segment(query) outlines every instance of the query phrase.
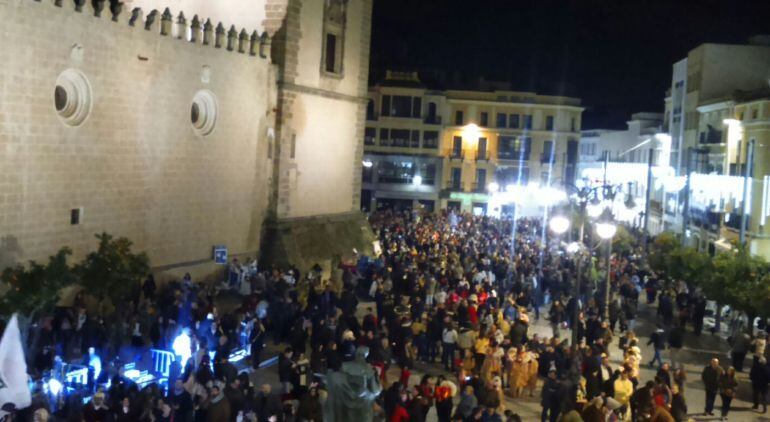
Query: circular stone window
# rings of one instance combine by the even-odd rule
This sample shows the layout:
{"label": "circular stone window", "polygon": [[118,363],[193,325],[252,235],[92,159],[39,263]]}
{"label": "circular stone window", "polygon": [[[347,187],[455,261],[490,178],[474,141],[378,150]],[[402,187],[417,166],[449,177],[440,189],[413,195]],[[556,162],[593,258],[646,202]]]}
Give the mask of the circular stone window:
{"label": "circular stone window", "polygon": [[70,126],[77,126],[83,123],[90,113],[92,105],[92,92],[90,84],[85,76],[80,71],[73,69],[67,69],[58,76],[54,92],[54,105],[57,113],[64,123]]}
{"label": "circular stone window", "polygon": [[209,135],[214,129],[216,123],[217,113],[217,104],[216,99],[213,93],[207,90],[201,90],[196,93],[193,99],[190,111],[190,117],[192,125],[196,132],[203,136]]}

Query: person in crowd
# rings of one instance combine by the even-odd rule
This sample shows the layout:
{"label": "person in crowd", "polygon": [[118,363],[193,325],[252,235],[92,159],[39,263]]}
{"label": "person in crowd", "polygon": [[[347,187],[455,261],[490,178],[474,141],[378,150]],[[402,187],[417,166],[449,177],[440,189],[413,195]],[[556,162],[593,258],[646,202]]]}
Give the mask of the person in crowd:
{"label": "person in crowd", "polygon": [[704,385],[705,395],[705,408],[704,413],[707,415],[714,416],[713,412],[715,399],[720,387],[720,381],[724,372],[719,364],[719,360],[716,358],[712,358],[709,364],[704,369],[701,375],[701,379]]}
{"label": "person in crowd", "polygon": [[726,371],[722,373],[719,379],[719,393],[722,401],[721,412],[721,416],[722,420],[726,420],[730,410],[732,400],[736,397],[738,385],[738,383],[735,376],[736,372],[735,368],[729,367]]}
{"label": "person in crowd", "polygon": [[762,409],[761,413],[766,413],[767,409],[767,404],[768,382],[770,382],[770,369],[764,356],[758,356],[755,354],[750,372],[750,378],[752,389],[752,393],[753,405],[752,409],[757,410],[761,404]]}

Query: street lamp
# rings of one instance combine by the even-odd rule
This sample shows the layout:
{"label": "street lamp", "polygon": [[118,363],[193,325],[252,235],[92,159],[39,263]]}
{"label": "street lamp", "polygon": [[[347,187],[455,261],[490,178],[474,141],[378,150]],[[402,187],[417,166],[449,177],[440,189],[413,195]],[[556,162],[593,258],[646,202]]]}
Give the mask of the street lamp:
{"label": "street lamp", "polygon": [[549,223],[550,229],[555,233],[560,235],[566,232],[569,227],[570,223],[568,219],[563,216],[557,215],[552,218]]}
{"label": "street lamp", "polygon": [[617,225],[613,221],[611,212],[608,207],[604,212],[599,222],[595,226],[596,232],[599,237],[607,242],[606,269],[605,291],[604,310],[604,317],[605,321],[609,321],[609,307],[611,278],[611,270],[610,266],[611,262],[612,246],[612,240],[616,233],[617,229]]}
{"label": "street lamp", "polygon": [[499,184],[495,182],[492,182],[488,184],[487,189],[490,193],[494,193],[498,192],[500,188]]}
{"label": "street lamp", "polygon": [[420,186],[422,183],[422,176],[418,175],[414,176],[412,181],[415,186]]}

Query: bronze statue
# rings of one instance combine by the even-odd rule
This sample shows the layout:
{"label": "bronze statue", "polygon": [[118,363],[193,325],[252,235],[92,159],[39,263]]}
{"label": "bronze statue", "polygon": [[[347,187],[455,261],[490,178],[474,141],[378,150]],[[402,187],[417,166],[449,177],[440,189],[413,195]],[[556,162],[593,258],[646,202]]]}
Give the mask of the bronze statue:
{"label": "bronze statue", "polygon": [[360,422],[373,420],[373,403],[382,390],[379,380],[379,373],[366,361],[369,351],[368,347],[361,346],[356,349],[355,360],[342,363],[341,371],[328,371],[325,379],[328,396],[323,407],[324,422]]}

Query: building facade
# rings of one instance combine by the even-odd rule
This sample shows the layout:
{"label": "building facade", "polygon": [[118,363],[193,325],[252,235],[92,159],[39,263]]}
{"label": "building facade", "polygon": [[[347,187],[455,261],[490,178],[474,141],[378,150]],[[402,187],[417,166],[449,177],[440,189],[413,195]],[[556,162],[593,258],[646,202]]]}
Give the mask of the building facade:
{"label": "building facade", "polygon": [[670,142],[667,134],[662,133],[663,114],[644,112],[633,114],[628,122],[626,130],[595,129],[582,131],[579,150],[578,179],[584,183],[598,185],[605,183],[621,187],[623,193],[616,197],[615,217],[628,224],[640,227],[644,224],[645,213],[650,213],[647,228],[650,233],[657,234],[662,230],[660,212],[651,206],[649,210],[644,210],[648,192],[651,200],[661,193],[661,184],[653,184],[648,191],[648,173],[660,176],[669,172]]}
{"label": "building facade", "polygon": [[[704,44],[690,51],[687,57],[673,65],[672,83],[665,100],[665,120],[664,125],[671,137],[671,164],[679,178],[674,189],[667,189],[654,205],[662,208],[664,229],[684,235],[685,243],[713,253],[720,248],[729,248],[733,238],[731,226],[736,224],[736,210],[740,209],[742,182],[741,165],[736,161],[730,162],[730,148],[737,148],[733,160],[745,155],[748,141],[744,125],[730,122],[742,122],[737,110],[745,97],[735,93],[760,92],[767,87],[770,73],[770,45],[765,37],[755,37],[746,45]],[[755,201],[761,204],[763,197],[756,198],[758,190],[756,186],[748,196],[752,210]],[[753,185],[762,177],[755,173]],[[762,124],[751,123],[752,131]],[[734,146],[728,139],[732,130]],[[740,143],[736,127],[741,127]],[[692,174],[688,182],[684,176]]]}
{"label": "building facade", "polygon": [[[368,71],[371,0],[265,0],[253,2],[202,2],[198,0],[77,2],[0,0],[0,14],[8,21],[0,30],[5,43],[0,52],[0,143],[3,147],[0,216],[0,262],[3,266],[32,259],[43,260],[64,245],[73,248],[76,259],[95,247],[94,233],[106,232],[132,239],[136,249],[147,251],[156,270],[202,273],[213,272],[212,246],[225,244],[231,255],[256,255],[272,226],[291,234],[292,226],[316,218],[332,218],[335,224],[359,224],[360,169]],[[280,237],[269,247],[281,249]]]}
{"label": "building facade", "polygon": [[369,209],[386,206],[412,207],[421,205],[433,210],[450,208],[483,214],[498,214],[511,211],[494,199],[494,195],[516,185],[555,185],[573,181],[577,170],[578,146],[582,110],[579,99],[499,89],[489,91],[457,90],[434,91],[423,86],[415,73],[402,74],[389,72],[385,81],[371,88],[365,143],[363,199],[362,208]]}

